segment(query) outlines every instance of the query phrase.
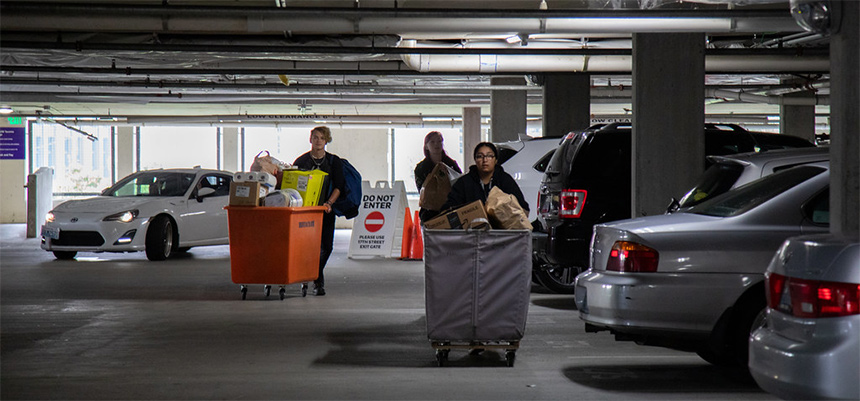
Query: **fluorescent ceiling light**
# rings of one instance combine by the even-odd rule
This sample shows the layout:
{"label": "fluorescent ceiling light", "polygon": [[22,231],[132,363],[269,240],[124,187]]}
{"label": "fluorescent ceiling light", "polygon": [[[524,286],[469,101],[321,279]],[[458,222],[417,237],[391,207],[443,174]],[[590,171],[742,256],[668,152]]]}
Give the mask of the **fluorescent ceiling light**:
{"label": "fluorescent ceiling light", "polygon": [[512,44],[519,43],[521,40],[522,39],[518,36],[520,35],[513,35],[508,37],[504,39],[507,43]]}
{"label": "fluorescent ceiling light", "polygon": [[0,114],[10,114],[14,112],[14,111],[11,106],[2,105],[4,106],[0,106]]}

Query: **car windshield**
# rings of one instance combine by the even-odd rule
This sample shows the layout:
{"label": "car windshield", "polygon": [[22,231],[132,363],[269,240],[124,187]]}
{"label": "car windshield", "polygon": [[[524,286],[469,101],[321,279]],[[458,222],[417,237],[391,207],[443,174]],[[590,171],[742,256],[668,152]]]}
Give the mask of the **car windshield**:
{"label": "car windshield", "polygon": [[151,172],[141,172],[127,177],[117,183],[104,192],[104,196],[120,197],[145,196],[183,196],[191,186],[195,178],[195,174],[189,173],[167,172],[163,171],[153,171]]}
{"label": "car windshield", "polygon": [[729,217],[739,215],[760,205],[791,188],[825,171],[824,168],[812,166],[800,166],[767,176],[708,200],[690,208],[687,212],[719,217]]}
{"label": "car windshield", "polygon": [[721,194],[731,189],[740,176],[744,169],[742,165],[736,163],[722,162],[713,165],[706,170],[692,189],[682,197],[679,203],[679,208],[687,208],[698,204],[717,195]]}

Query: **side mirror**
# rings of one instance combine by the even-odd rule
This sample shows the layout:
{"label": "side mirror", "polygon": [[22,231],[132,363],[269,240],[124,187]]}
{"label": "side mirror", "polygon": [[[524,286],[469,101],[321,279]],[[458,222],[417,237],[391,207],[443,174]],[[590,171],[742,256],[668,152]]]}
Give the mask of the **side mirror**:
{"label": "side mirror", "polygon": [[680,207],[679,201],[676,198],[672,197],[670,203],[667,207],[666,214],[670,214],[676,212]]}
{"label": "side mirror", "polygon": [[206,188],[202,188],[197,191],[197,196],[196,198],[198,202],[202,202],[205,197],[213,195],[215,193],[215,189],[214,189],[210,187],[204,187]]}

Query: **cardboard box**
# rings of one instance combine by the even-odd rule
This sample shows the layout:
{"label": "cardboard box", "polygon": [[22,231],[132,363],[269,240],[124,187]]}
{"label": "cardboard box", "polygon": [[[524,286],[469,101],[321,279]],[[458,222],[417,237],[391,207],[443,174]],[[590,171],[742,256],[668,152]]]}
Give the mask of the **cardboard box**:
{"label": "cardboard box", "polygon": [[471,223],[478,219],[483,219],[483,223],[487,221],[487,217],[482,200],[478,200],[434,218],[424,223],[425,229],[460,229],[469,227]]}
{"label": "cardboard box", "polygon": [[328,174],[320,170],[303,171],[295,170],[284,170],[283,174],[281,190],[291,188],[297,190],[302,197],[303,202],[303,206],[318,206],[320,203],[320,197]]}
{"label": "cardboard box", "polygon": [[268,191],[260,182],[240,182],[232,181],[230,188],[230,194],[229,205],[234,206],[261,206],[261,199],[265,197]]}

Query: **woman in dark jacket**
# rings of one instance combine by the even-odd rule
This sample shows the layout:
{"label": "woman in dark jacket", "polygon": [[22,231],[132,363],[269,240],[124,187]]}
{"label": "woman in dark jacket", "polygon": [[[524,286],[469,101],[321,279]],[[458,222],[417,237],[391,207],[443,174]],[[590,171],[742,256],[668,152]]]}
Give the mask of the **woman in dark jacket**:
{"label": "woman in dark jacket", "polygon": [[516,181],[497,164],[497,148],[490,142],[481,142],[476,147],[473,154],[476,164],[470,167],[469,171],[458,179],[453,185],[446,202],[442,207],[442,211],[453,207],[455,208],[479,200],[486,203],[488,194],[493,187],[497,187],[504,192],[515,196],[523,209],[528,215],[529,207]]}
{"label": "woman in dark jacket", "polygon": [[423,151],[425,158],[417,164],[414,170],[415,181],[418,190],[420,191],[427,177],[432,171],[435,166],[440,162],[444,163],[459,173],[463,173],[462,172],[457,162],[448,156],[443,147],[443,138],[441,133],[437,131],[431,131],[425,137]]}

